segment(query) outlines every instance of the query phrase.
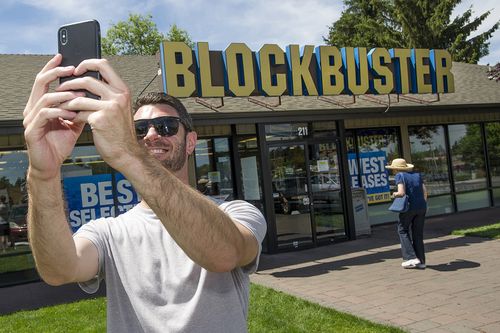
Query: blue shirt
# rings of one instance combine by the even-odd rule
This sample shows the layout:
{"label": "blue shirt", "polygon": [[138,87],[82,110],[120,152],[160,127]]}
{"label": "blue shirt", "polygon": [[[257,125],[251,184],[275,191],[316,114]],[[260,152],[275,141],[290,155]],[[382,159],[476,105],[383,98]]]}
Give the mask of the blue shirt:
{"label": "blue shirt", "polygon": [[400,172],[396,174],[395,179],[396,185],[403,183],[405,186],[405,193],[409,196],[410,210],[416,210],[427,209],[427,204],[424,197],[423,186],[423,180],[420,173],[414,172]]}

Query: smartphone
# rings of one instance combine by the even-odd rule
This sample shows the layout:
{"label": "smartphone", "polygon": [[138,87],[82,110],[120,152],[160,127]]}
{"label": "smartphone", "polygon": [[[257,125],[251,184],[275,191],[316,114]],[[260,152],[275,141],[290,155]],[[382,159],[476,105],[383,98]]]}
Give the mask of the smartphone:
{"label": "smartphone", "polygon": [[[61,66],[68,66],[72,65],[76,67],[85,59],[101,59],[101,49],[100,26],[97,20],[88,20],[90,21],[85,21],[68,24],[60,27],[58,31],[58,51],[62,56],[62,61]],[[100,80],[100,72],[90,71],[81,76],[89,76]],[[60,83],[76,78],[75,76],[69,77],[60,77]],[[87,98],[88,97],[99,99],[99,97],[86,91]]]}

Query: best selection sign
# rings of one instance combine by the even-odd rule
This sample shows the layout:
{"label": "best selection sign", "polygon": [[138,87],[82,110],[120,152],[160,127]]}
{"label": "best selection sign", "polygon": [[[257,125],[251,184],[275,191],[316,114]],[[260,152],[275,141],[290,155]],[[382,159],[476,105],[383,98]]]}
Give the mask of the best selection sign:
{"label": "best selection sign", "polygon": [[301,48],[297,45],[288,45],[285,52],[277,44],[264,44],[259,51],[253,52],[245,43],[232,43],[223,51],[211,51],[207,42],[198,42],[194,51],[186,43],[165,41],[160,46],[163,84],[165,92],[176,97],[219,97],[230,96],[243,97],[255,95],[276,96],[287,95],[336,95],[343,94],[360,95],[364,94],[449,93],[454,92],[454,78],[451,72],[452,60],[449,51],[437,49],[395,49],[375,48],[368,50],[362,47],[352,47],[318,46],[306,45]]}
{"label": "best selection sign", "polygon": [[116,174],[113,180],[112,174],[98,174],[98,175],[74,177],[65,178],[63,181],[63,187],[68,206],[69,224],[74,232],[79,229],[82,225],[97,218],[103,217],[116,216],[127,211],[136,205],[139,201],[139,197],[132,187],[129,181],[120,174]]}

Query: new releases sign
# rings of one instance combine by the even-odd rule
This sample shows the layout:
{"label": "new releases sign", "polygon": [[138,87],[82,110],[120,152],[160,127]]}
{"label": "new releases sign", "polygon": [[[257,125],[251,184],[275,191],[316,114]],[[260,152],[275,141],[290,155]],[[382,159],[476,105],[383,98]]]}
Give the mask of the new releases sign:
{"label": "new releases sign", "polygon": [[130,209],[139,202],[138,196],[132,187],[129,181],[124,178],[122,174],[116,174],[114,181],[112,174],[101,174],[99,175],[65,178],[63,181],[63,186],[67,201],[69,216],[69,222],[73,231],[75,231],[84,224],[94,219],[102,217],[116,216]]}
{"label": "new releases sign", "polygon": [[275,44],[266,44],[256,53],[243,43],[232,43],[223,51],[212,51],[207,42],[199,42],[194,50],[182,42],[171,42],[165,41],[160,46],[163,86],[166,93],[178,97],[221,97],[228,96],[245,97],[255,95],[273,96],[290,95],[337,95],[342,94],[361,95],[365,94],[448,93],[454,92],[454,78],[451,72],[452,60],[449,51],[437,49],[396,49],[374,48],[370,50],[362,47],[350,47],[338,48],[334,46],[311,46],[288,45],[285,51]]}
{"label": "new releases sign", "polygon": [[[359,153],[359,168],[356,158],[356,154],[352,153],[348,154],[348,162],[351,181],[351,186],[356,188],[359,187],[364,187],[366,190],[369,204],[370,203],[382,202],[391,200],[390,195],[390,190],[388,174],[385,168],[387,164],[386,153],[383,151],[376,151],[372,152],[363,152]],[[359,183],[359,179],[361,179],[362,184]]]}

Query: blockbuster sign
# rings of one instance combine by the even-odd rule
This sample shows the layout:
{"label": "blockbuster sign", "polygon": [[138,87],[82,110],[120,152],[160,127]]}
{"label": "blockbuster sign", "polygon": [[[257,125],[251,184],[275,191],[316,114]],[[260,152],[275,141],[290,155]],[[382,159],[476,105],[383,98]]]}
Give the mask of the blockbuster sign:
{"label": "blockbuster sign", "polygon": [[160,51],[163,85],[164,92],[177,97],[222,97],[226,96],[243,97],[259,95],[268,96],[280,96],[284,95],[299,96],[335,95],[348,94],[352,95],[397,93],[402,94],[449,93],[454,92],[454,78],[451,70],[453,64],[449,51],[438,49],[396,49],[352,47],[338,48],[334,46],[311,46],[288,45],[285,51],[276,44],[265,44],[256,53],[243,43],[232,43],[223,51],[211,51],[207,42],[199,42],[194,50],[184,43],[164,41],[160,46]]}

